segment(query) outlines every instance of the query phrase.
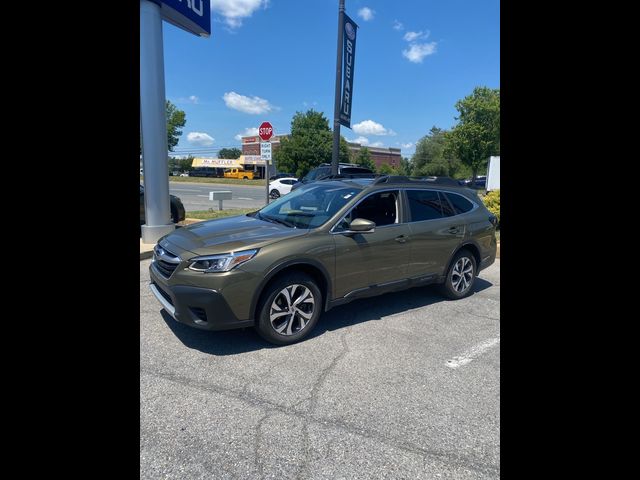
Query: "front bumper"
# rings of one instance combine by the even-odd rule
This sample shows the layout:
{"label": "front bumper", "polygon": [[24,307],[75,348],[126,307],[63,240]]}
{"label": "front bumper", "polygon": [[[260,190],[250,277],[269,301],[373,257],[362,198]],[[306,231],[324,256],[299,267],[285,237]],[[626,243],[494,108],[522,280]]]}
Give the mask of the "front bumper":
{"label": "front bumper", "polygon": [[254,326],[253,320],[239,320],[234,314],[224,298],[218,291],[209,289],[185,285],[178,285],[170,286],[150,267],[150,274],[151,278],[150,289],[156,298],[168,313],[179,322],[197,328],[207,330],[224,330]]}

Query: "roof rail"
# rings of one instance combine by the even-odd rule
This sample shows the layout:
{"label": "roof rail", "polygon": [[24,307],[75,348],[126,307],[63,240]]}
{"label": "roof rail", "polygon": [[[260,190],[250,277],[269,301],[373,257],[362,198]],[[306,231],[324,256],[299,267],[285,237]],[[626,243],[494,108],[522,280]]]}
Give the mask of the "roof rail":
{"label": "roof rail", "polygon": [[325,180],[342,179],[365,178],[375,178],[380,176],[379,174],[371,173],[341,173],[343,174],[331,175],[325,175],[318,178],[315,180]]}
{"label": "roof rail", "polygon": [[403,183],[416,183],[421,182],[439,185],[443,185],[460,187],[460,184],[455,180],[450,177],[444,176],[427,176],[419,177],[401,176],[387,175],[381,177],[374,181],[373,185],[384,183],[390,184]]}

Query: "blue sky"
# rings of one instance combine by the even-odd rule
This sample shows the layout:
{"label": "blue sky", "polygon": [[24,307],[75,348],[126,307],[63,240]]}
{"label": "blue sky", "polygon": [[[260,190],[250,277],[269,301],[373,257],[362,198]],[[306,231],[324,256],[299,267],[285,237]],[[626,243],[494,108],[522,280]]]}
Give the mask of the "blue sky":
{"label": "blue sky", "polygon": [[[224,147],[240,147],[239,135],[250,133],[266,120],[272,123],[276,134],[289,133],[291,119],[296,112],[312,108],[323,113],[332,127],[334,94],[338,0],[212,0],[212,34],[210,38],[199,38],[164,22],[165,81],[167,98],[186,112],[187,122],[175,152],[217,157],[217,150]],[[341,133],[348,141],[358,141],[371,146],[400,147],[403,155],[409,157],[415,152],[415,143],[433,127],[450,128],[455,124],[455,102],[472,92],[475,86],[500,87],[499,22],[499,0],[346,0],[346,13],[359,25],[355,65],[351,129],[341,126]]]}

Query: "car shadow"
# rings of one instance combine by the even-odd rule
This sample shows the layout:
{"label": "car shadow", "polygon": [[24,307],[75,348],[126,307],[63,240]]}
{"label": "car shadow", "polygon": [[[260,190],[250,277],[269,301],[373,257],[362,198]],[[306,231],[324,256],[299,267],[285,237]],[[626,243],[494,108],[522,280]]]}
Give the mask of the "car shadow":
{"label": "car shadow", "polygon": [[[353,325],[366,322],[379,320],[384,317],[427,306],[432,304],[449,301],[438,293],[434,285],[419,287],[415,287],[404,291],[387,293],[380,296],[357,300],[345,305],[337,307],[323,314],[311,335],[306,339],[312,339],[329,331],[333,331]],[[163,308],[160,313],[165,322],[174,334],[186,347],[197,350],[207,354],[219,356],[234,355],[264,349],[283,348],[267,342],[260,337],[253,328],[248,328],[214,332],[198,329],[176,322]],[[492,286],[491,282],[477,277],[473,289],[473,294],[483,291]]]}

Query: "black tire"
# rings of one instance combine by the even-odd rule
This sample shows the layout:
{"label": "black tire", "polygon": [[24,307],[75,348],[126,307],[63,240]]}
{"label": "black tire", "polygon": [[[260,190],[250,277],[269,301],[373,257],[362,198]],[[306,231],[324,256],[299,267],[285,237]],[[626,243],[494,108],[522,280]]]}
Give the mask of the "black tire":
{"label": "black tire", "polygon": [[245,180],[249,178],[246,176],[244,176],[243,179],[245,179]]}
{"label": "black tire", "polygon": [[[258,306],[258,317],[256,327],[258,334],[267,341],[277,345],[287,345],[295,343],[306,337],[313,329],[317,323],[323,308],[322,293],[312,278],[302,272],[294,272],[278,277],[268,285]],[[285,289],[294,295],[287,306],[286,296],[282,293]],[[283,313],[291,310],[290,304],[294,305],[293,314]],[[299,313],[310,315],[308,319]],[[271,319],[272,313],[275,317],[272,325]],[[304,300],[297,304],[296,300]],[[275,305],[278,309],[271,309]],[[311,296],[312,303],[308,302]]]}
{"label": "black tire", "polygon": [[270,197],[274,199],[276,199],[280,197],[280,194],[278,190],[277,189],[273,189],[270,194]]}
{"label": "black tire", "polygon": [[171,215],[172,221],[175,225],[176,224],[180,221],[178,214],[177,209],[173,208],[171,208]]}
{"label": "black tire", "polygon": [[[444,282],[440,287],[441,293],[448,298],[453,299],[458,299],[466,297],[472,292],[476,277],[477,271],[476,259],[472,253],[466,249],[461,249],[454,257],[450,265]],[[461,267],[465,273],[463,278],[459,272]]]}

